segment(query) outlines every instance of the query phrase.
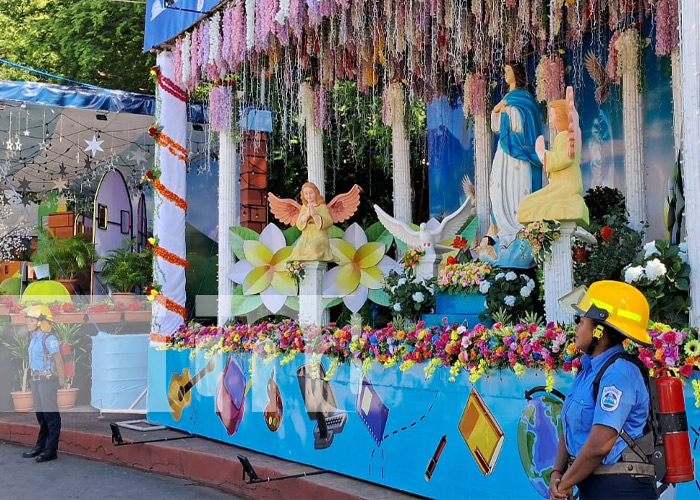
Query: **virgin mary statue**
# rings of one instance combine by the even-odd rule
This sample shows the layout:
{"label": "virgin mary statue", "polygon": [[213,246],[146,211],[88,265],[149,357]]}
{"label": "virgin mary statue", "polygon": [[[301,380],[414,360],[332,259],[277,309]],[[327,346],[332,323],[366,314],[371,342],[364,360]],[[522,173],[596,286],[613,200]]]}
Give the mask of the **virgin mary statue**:
{"label": "virgin mary statue", "polygon": [[522,227],[518,220],[518,207],[525,197],[542,187],[542,164],[535,151],[535,143],[541,132],[541,111],[534,97],[526,88],[527,84],[525,69],[520,63],[508,63],[505,68],[505,80],[510,90],[494,108],[491,115],[492,130],[498,134],[498,145],[492,165],[489,187],[493,218],[497,229],[497,243],[496,247],[499,265],[514,267],[529,267],[528,263],[522,262],[522,253],[517,245],[511,245],[516,239],[517,233]]}

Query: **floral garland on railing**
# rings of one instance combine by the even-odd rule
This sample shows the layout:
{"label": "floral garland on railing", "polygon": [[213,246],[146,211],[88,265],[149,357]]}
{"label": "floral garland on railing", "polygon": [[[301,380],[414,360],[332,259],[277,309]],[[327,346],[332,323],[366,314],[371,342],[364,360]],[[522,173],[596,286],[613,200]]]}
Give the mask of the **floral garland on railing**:
{"label": "floral garland on railing", "polygon": [[[425,377],[430,378],[438,366],[449,370],[449,380],[453,382],[462,370],[467,370],[472,383],[498,370],[512,369],[519,378],[529,369],[543,370],[547,375],[547,389],[552,390],[555,372],[576,373],[581,365],[580,354],[576,352],[574,328],[563,329],[551,323],[545,326],[524,323],[508,326],[498,323],[489,329],[482,325],[469,329],[463,326],[444,324],[428,328],[423,322],[405,330],[395,329],[392,324],[380,329],[354,326],[339,327],[333,324],[322,328],[317,327],[301,328],[291,319],[280,323],[236,324],[225,328],[207,327],[197,324],[183,325],[169,340],[164,349],[203,351],[207,357],[221,353],[254,354],[268,362],[280,357],[282,365],[290,362],[296,355],[329,356],[333,369],[327,372],[328,378],[339,364],[350,362],[361,364],[364,374],[376,363],[387,369],[398,364],[401,371],[425,362]],[[665,365],[677,376],[688,378],[700,365],[700,342],[697,331],[675,331],[659,323],[651,325],[650,335],[653,340],[653,349],[641,348],[626,339],[622,344],[627,352],[637,355],[649,369]],[[692,380],[696,393],[696,404],[700,405],[700,381]]]}
{"label": "floral garland on railing", "polygon": [[554,241],[560,237],[560,223],[557,221],[536,221],[530,223],[518,233],[518,238],[528,240],[531,247],[533,257],[536,263],[543,265],[547,257],[551,255],[551,247]]}

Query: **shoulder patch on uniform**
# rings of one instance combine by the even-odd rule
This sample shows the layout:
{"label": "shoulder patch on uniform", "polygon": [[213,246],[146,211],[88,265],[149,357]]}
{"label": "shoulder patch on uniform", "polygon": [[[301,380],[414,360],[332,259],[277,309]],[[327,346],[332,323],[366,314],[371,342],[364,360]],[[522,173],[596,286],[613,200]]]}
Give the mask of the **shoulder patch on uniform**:
{"label": "shoulder patch on uniform", "polygon": [[600,404],[602,409],[609,412],[616,410],[618,408],[623,392],[613,385],[611,386],[607,386],[602,389],[602,393],[601,400]]}

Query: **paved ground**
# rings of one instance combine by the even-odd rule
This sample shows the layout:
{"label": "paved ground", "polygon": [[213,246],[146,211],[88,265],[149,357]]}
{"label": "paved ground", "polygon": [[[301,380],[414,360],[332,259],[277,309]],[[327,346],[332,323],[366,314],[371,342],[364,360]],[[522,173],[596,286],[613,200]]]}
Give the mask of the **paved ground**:
{"label": "paved ground", "polygon": [[[248,498],[262,500],[417,500],[418,497],[341,475],[331,473],[284,481],[248,485],[241,480],[242,470],[236,456],[240,453],[247,456],[261,478],[318,471],[315,468],[203,438],[196,438],[130,446],[114,446],[111,441],[110,422],[122,422],[140,417],[133,415],[105,414],[102,420],[94,409],[82,407],[62,413],[62,432],[59,447],[60,459],[46,464],[27,463],[17,463],[16,453],[9,462],[0,458],[0,500],[11,499],[31,500],[45,498],[60,500],[64,498],[135,498],[142,500],[158,500],[162,498]],[[5,487],[15,477],[9,465],[33,472],[44,466],[54,467],[57,480],[64,474],[59,466],[70,455],[82,457],[90,464],[105,462],[117,467],[106,466],[118,477],[125,467],[139,470],[148,477],[153,477],[149,472],[173,477],[160,477],[164,485],[198,483],[216,488],[215,492],[226,491],[223,497],[208,497],[204,495],[179,496],[175,493],[163,495],[143,493],[138,489],[135,497],[134,490],[124,490],[126,480],[117,481],[113,497],[107,487],[101,487],[82,497],[60,495],[80,494],[81,490],[61,485],[47,496],[41,496],[42,488],[35,495],[26,493],[21,489],[10,490]],[[35,415],[31,413],[0,412],[0,441],[29,446],[35,442],[38,430]],[[144,433],[122,428],[124,441],[136,441],[183,436],[182,432],[167,430]],[[89,473],[82,474],[80,467],[76,473],[77,483],[98,484]],[[28,474],[25,478],[31,480],[32,475]]]}
{"label": "paved ground", "polygon": [[143,499],[155,500],[162,499],[187,500],[202,499],[221,500],[242,498],[183,479],[162,476],[64,454],[60,454],[57,460],[40,464],[31,459],[23,459],[20,454],[28,448],[0,442],[0,499],[13,499],[34,500],[49,499],[53,500],[84,499],[116,500]]}

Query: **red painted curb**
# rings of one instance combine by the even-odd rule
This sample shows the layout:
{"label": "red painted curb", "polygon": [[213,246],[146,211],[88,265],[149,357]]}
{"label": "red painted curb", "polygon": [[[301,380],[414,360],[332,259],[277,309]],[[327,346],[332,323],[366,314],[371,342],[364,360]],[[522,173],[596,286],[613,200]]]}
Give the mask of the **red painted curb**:
{"label": "red painted curb", "polygon": [[[277,482],[248,485],[242,480],[242,468],[236,457],[230,458],[212,455],[162,444],[148,444],[118,447],[113,445],[109,436],[69,430],[62,430],[60,444],[60,452],[90,459],[175,477],[188,479],[229,492],[258,500],[336,499],[341,500],[363,500],[368,497],[359,496],[318,483],[306,478],[293,479],[282,483]],[[39,426],[19,423],[0,422],[0,440],[27,445],[34,445]],[[263,465],[256,465],[256,471],[262,477],[272,477],[281,476],[280,472]]]}

